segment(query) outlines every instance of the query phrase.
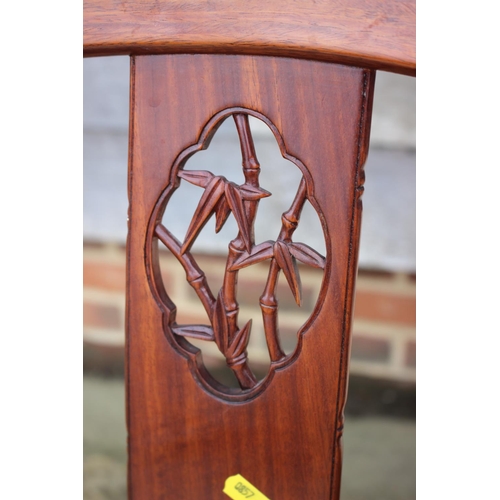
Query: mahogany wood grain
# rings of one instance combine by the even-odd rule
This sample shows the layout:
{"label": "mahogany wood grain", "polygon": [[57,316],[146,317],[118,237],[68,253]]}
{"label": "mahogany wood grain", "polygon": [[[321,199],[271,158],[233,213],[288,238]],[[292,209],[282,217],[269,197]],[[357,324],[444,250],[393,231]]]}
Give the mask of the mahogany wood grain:
{"label": "mahogany wood grain", "polygon": [[219,0],[215,1],[183,0],[84,0],[84,56],[136,54],[185,53],[211,53],[286,56],[335,62],[411,75],[415,74],[416,64],[415,41],[415,0],[317,0],[313,2],[306,0]]}
{"label": "mahogany wood grain", "polygon": [[[127,421],[129,436],[129,499],[228,499],[222,491],[226,478],[239,473],[272,500],[339,499],[343,416],[346,393],[351,320],[358,250],[364,163],[367,153],[374,78],[374,71],[315,61],[257,56],[207,55],[135,55],[132,60],[129,178],[129,223],[127,277]],[[189,241],[174,243],[158,223],[160,197],[187,176],[176,170],[181,153],[206,146],[222,118],[247,114],[258,116],[271,126],[285,157],[300,159],[304,182],[284,219],[293,222],[300,212],[299,206],[306,195],[320,215],[326,242],[326,263],[320,296],[311,317],[300,332],[297,348],[291,356],[283,360],[276,345],[276,360],[264,381],[228,391],[212,382],[194,350],[190,350],[183,333],[174,331],[175,306],[157,284],[155,261],[159,240],[173,247],[190,280],[203,279],[189,259]],[[284,267],[284,244],[292,238],[286,221],[274,260]],[[243,131],[242,150],[246,149],[247,169],[255,169],[251,144]],[[251,250],[254,241],[242,238],[241,244]],[[260,301],[269,306],[270,295],[265,293]],[[254,212],[251,204],[246,204],[247,218]],[[215,296],[205,298],[208,311]]]}
{"label": "mahogany wood grain", "polygon": [[[315,204],[312,180],[306,181],[306,168],[301,161],[289,155],[277,129],[269,122],[285,156],[304,172],[291,206],[281,217],[282,226],[276,240],[269,240],[256,244],[254,226],[260,200],[273,195],[259,185],[260,167],[255,150],[248,114],[239,109],[232,114],[240,141],[244,184],[238,185],[224,177],[205,170],[184,170],[186,160],[198,150],[206,148],[218,126],[227,115],[227,110],[214,116],[203,130],[196,145],[187,147],[177,158],[171,170],[170,183],[161,194],[151,217],[146,244],[146,257],[156,299],[166,311],[166,332],[174,343],[179,335],[183,339],[193,338],[215,343],[243,389],[250,389],[257,385],[257,379],[248,365],[247,350],[252,328],[252,318],[241,329],[238,323],[239,307],[237,296],[239,270],[270,260],[269,275],[260,300],[265,335],[273,368],[281,367],[289,361],[281,347],[279,336],[277,288],[279,274],[283,274],[290,287],[297,304],[301,306],[301,281],[296,261],[324,270],[326,262],[323,256],[303,242],[291,240],[299,224],[302,210],[308,200]],[[186,272],[187,281],[193,288],[204,307],[208,317],[209,325],[177,325],[176,310],[166,293],[156,251],[157,240],[161,241],[177,259]],[[221,230],[230,215],[234,216],[238,230],[229,244],[223,285],[215,298],[204,273],[200,268],[190,250],[197,237],[212,216],[216,219],[215,233]],[[162,224],[163,214],[173,192],[181,186],[181,180],[204,189],[182,243]],[[190,356],[193,347],[188,344],[184,354]],[[193,361],[202,366],[202,358]],[[197,373],[198,377],[206,380],[207,376]],[[218,382],[208,380],[210,384],[218,386]],[[182,342],[177,346],[183,350]]]}

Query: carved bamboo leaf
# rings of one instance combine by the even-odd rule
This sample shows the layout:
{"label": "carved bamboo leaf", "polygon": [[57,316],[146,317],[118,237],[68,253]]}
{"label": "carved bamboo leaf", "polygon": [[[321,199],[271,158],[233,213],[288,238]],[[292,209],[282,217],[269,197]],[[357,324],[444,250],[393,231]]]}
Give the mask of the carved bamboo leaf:
{"label": "carved bamboo leaf", "polygon": [[194,239],[212,215],[219,200],[224,192],[224,182],[222,178],[218,177],[214,177],[209,182],[201,198],[189,227],[181,250],[181,254],[185,253],[190,247]]}
{"label": "carved bamboo leaf", "polygon": [[222,196],[219,201],[215,209],[216,213],[216,233],[218,233],[222,228],[227,219],[231,212],[231,210],[225,196]]}
{"label": "carved bamboo leaf", "polygon": [[251,318],[245,325],[242,329],[238,330],[227,351],[226,355],[228,359],[233,359],[243,354],[243,353],[247,347],[249,341],[252,322]]}
{"label": "carved bamboo leaf", "polygon": [[295,243],[289,244],[289,249],[290,253],[300,261],[306,264],[317,268],[324,269],[326,261],[324,257],[306,244],[293,242]]}
{"label": "carved bamboo leaf", "polygon": [[178,326],[171,329],[176,334],[184,337],[195,338],[203,340],[212,341],[214,340],[214,334],[213,329],[209,327],[204,325],[187,325],[183,326]]}
{"label": "carved bamboo leaf", "polygon": [[184,171],[180,170],[177,175],[181,178],[195,185],[206,188],[211,180],[215,177],[211,172],[205,171]]}
{"label": "carved bamboo leaf", "polygon": [[229,343],[229,328],[227,320],[227,316],[223,299],[223,289],[221,289],[217,298],[212,320],[214,336],[214,339],[220,351],[224,354],[227,350]]}
{"label": "carved bamboo leaf", "polygon": [[259,187],[256,187],[249,184],[245,184],[241,186],[240,185],[239,190],[244,200],[256,201],[266,197],[271,196],[271,193]]}
{"label": "carved bamboo leaf", "polygon": [[250,253],[244,252],[233,264],[229,269],[231,271],[239,270],[248,266],[265,260],[273,257],[273,249],[274,241],[267,241],[253,247]]}
{"label": "carved bamboo leaf", "polygon": [[226,199],[235,218],[243,240],[246,250],[250,253],[252,244],[251,241],[251,230],[246,215],[241,194],[238,187],[234,183],[226,182],[225,189]]}
{"label": "carved bamboo leaf", "polygon": [[300,306],[301,304],[301,283],[296,261],[294,257],[291,255],[287,244],[281,241],[277,241],[274,245],[274,256],[278,265],[283,271],[296,302]]}

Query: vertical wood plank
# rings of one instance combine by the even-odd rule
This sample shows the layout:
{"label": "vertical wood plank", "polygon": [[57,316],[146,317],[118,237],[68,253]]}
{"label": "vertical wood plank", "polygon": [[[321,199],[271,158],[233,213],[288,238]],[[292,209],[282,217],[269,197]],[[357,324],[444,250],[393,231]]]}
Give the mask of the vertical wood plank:
{"label": "vertical wood plank", "polygon": [[[364,161],[366,157],[373,90],[373,71],[312,61],[256,56],[202,55],[135,56],[132,61],[129,192],[129,221],[127,287],[127,417],[129,436],[129,496],[132,500],[227,498],[222,491],[226,478],[239,473],[272,500],[311,498],[316,500],[338,498],[341,466],[341,438],[345,402],[352,301],[357,262]],[[149,247],[148,228],[159,196],[170,183],[171,170],[179,154],[198,141],[203,128],[217,114],[233,108],[262,114],[277,128],[288,154],[300,159],[307,169],[304,173],[325,230],[327,254],[324,283],[312,318],[302,331],[297,353],[289,364],[276,365],[264,385],[236,399],[206,389],[191,362],[174,343],[172,333],[164,329],[165,312],[152,293]]]}

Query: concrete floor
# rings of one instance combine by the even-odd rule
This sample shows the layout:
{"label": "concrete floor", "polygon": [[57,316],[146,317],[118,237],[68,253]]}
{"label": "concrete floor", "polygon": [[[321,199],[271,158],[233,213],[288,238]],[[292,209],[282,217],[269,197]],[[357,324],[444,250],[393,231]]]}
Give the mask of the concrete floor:
{"label": "concrete floor", "polygon": [[[376,416],[354,417],[347,416],[344,435],[344,459],[341,500],[411,500],[416,498],[415,487],[415,420]],[[124,380],[85,376],[83,388],[84,398],[84,432],[83,436],[84,462],[84,500],[126,500],[126,440],[124,390]]]}

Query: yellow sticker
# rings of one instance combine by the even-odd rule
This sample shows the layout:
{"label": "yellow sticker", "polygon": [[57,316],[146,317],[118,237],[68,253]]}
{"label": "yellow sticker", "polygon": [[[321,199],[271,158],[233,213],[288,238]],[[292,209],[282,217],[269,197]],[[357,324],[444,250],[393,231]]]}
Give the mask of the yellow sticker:
{"label": "yellow sticker", "polygon": [[255,487],[249,482],[245,479],[239,474],[236,474],[238,475],[231,476],[226,480],[225,485],[223,492],[227,494],[231,499],[236,500],[250,499],[255,500],[271,500],[262,493]]}

